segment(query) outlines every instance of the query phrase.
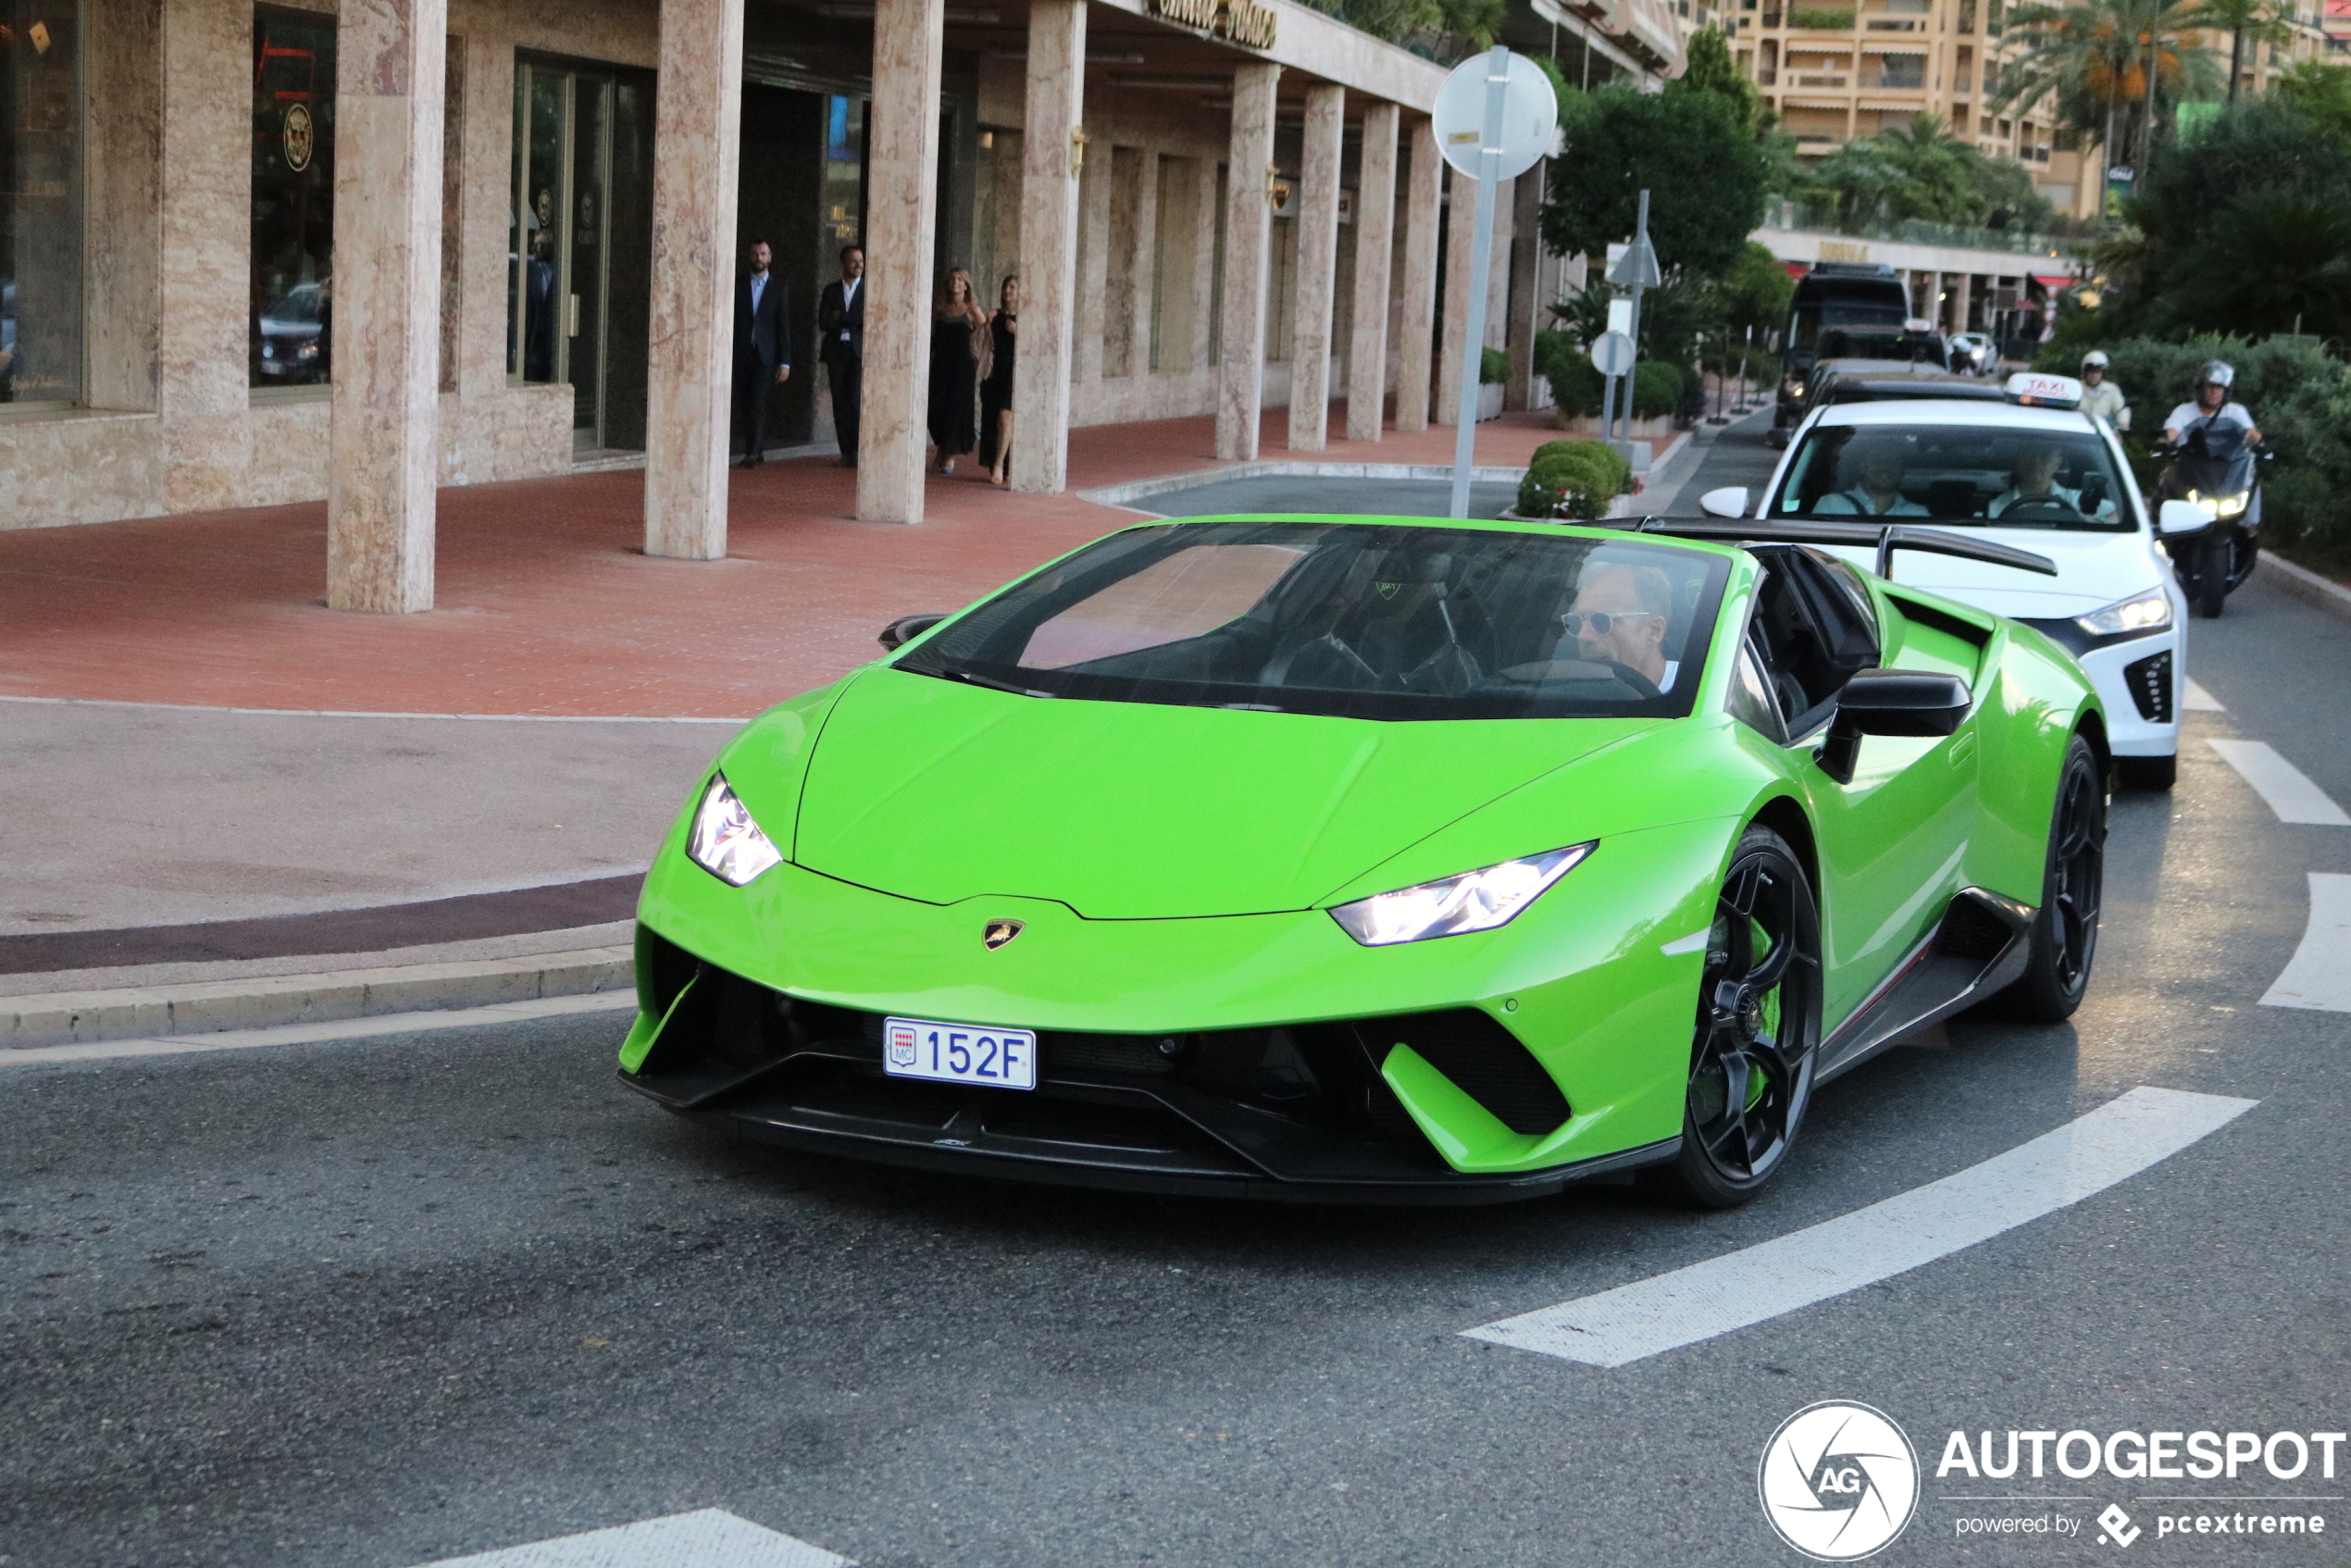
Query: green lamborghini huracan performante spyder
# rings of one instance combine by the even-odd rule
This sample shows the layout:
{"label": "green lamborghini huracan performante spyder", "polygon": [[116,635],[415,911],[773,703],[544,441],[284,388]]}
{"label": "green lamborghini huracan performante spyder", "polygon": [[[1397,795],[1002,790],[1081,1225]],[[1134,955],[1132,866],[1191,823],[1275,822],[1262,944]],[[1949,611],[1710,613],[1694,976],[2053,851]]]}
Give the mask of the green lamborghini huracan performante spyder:
{"label": "green lamborghini huracan performante spyder", "polygon": [[653,860],[640,906],[637,1019],[620,1056],[625,1082],[674,1112],[791,1147],[943,1172],[1162,1192],[1387,1203],[1501,1201],[1631,1169],[1704,1206],[1742,1202],[1785,1164],[1814,1090],[1918,1025],[1989,1000],[2032,1019],[2062,1019],[2082,999],[2096,938],[2108,758],[2097,697],[2071,658],[2029,628],[1860,572],[1810,543],[1943,551],[2050,571],[2029,553],[1933,530],[1863,523],[1649,522],[1634,529],[1284,516],[1138,525],[1082,548],[957,615],[908,616],[882,635],[890,656],[764,714],[728,743]]}

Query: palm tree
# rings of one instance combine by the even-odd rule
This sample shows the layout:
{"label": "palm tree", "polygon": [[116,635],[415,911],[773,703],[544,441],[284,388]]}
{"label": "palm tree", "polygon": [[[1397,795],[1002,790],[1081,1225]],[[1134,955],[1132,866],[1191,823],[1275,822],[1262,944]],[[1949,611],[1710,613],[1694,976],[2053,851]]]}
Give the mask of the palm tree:
{"label": "palm tree", "polygon": [[2204,0],[2198,10],[2204,25],[2230,31],[2232,39],[2227,100],[2233,105],[2237,98],[2246,44],[2289,44],[2294,36],[2291,24],[2278,16],[2271,0]]}
{"label": "palm tree", "polygon": [[[2208,87],[2215,68],[2208,54],[2186,38],[2207,12],[2197,0],[2071,0],[2066,4],[2030,4],[2010,11],[2006,34],[2023,49],[2002,71],[2000,90],[1989,101],[1995,110],[2046,106],[2070,129],[2099,142],[2104,164],[2111,164],[2113,148],[2130,139],[2129,118],[2135,109],[2142,119],[2137,138],[2150,149],[2159,86],[2174,103]],[[2119,139],[2117,119],[2125,121]]]}

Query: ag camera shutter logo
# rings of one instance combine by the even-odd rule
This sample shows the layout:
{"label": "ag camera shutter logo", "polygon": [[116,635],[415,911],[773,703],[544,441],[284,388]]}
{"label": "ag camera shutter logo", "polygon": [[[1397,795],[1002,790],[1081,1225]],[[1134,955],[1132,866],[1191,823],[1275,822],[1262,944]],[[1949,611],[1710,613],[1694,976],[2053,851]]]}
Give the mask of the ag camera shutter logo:
{"label": "ag camera shutter logo", "polygon": [[1915,1451],[1897,1424],[1871,1406],[1832,1400],[1805,1407],[1783,1423],[1766,1446],[1759,1468],[1759,1495],[1767,1519],[1783,1540],[1801,1554],[1821,1562],[1849,1562],[1868,1557],[1897,1539],[1911,1518],[1918,1500],[1920,1469]]}

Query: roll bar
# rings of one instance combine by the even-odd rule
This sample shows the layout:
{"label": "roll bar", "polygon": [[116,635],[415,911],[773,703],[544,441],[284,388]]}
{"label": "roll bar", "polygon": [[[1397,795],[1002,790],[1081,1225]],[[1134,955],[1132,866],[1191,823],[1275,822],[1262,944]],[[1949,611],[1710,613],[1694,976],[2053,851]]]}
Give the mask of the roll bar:
{"label": "roll bar", "polygon": [[1993,541],[1971,538],[1951,531],[1911,525],[1707,517],[1686,518],[1644,516],[1632,525],[1633,531],[1744,542],[1783,542],[1871,547],[1877,552],[1873,569],[1880,578],[1889,578],[1893,552],[1904,549],[1974,560],[2052,577],[2059,576],[2059,567],[2046,556]]}

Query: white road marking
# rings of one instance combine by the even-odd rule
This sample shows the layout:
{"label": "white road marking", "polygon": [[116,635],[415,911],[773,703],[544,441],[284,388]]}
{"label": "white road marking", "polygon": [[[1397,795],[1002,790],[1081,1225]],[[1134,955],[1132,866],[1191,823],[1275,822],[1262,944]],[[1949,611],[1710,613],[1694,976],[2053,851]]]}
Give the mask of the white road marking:
{"label": "white road marking", "polygon": [[2305,935],[2289,963],[2262,998],[2260,1005],[2351,1013],[2351,875],[2308,872],[2309,903]]}
{"label": "white road marking", "polygon": [[2191,678],[2184,682],[2183,708],[2188,711],[2226,712],[2225,707],[2220,701]]}
{"label": "white road marking", "polygon": [[2351,818],[2320,788],[2262,740],[2214,740],[2208,743],[2259,793],[2282,823],[2351,827]]}
{"label": "white road marking", "polygon": [[0,1051],[0,1069],[8,1066],[166,1055],[367,1038],[491,1025],[506,1022],[636,1008],[638,999],[632,989],[546,998],[459,1009],[410,1012],[238,1030]]}
{"label": "white road marking", "polygon": [[422,1568],[856,1568],[851,1560],[714,1508],[465,1557],[442,1560]]}
{"label": "white road marking", "polygon": [[2140,1087],[2069,1124],[1983,1164],[1846,1215],[1727,1255],[1608,1291],[1464,1331],[1467,1337],[1598,1366],[1618,1366],[1763,1322],[1922,1266],[2100,1192],[2202,1139],[2257,1104],[2256,1101]]}

